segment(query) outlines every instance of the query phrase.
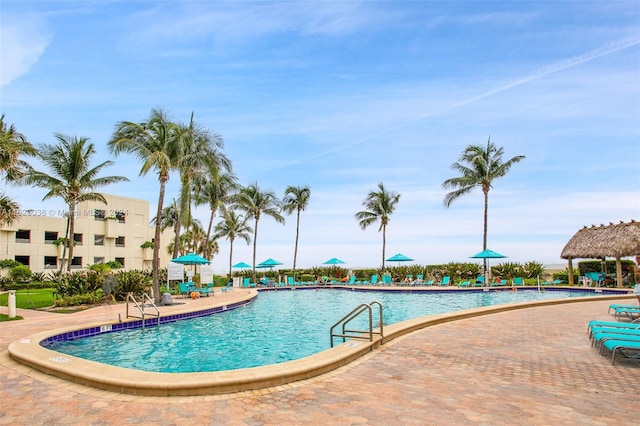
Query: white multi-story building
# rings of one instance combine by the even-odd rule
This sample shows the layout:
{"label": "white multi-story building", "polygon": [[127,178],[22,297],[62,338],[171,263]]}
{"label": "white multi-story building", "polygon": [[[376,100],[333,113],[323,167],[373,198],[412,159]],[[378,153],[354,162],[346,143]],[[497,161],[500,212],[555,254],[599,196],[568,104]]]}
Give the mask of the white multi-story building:
{"label": "white multi-story building", "polygon": [[[153,254],[153,248],[142,248],[143,243],[153,241],[155,230],[149,219],[149,205],[148,201],[104,194],[107,204],[94,201],[80,203],[77,208],[74,233],[74,253],[71,261],[72,269],[82,269],[91,264],[119,261],[126,269],[151,269]],[[27,266],[34,272],[46,272],[60,268],[64,244],[59,244],[65,233],[67,223],[66,212],[51,209],[39,210],[21,210],[21,218],[13,225],[0,227],[0,259],[10,259],[15,260]],[[161,235],[160,263],[161,267],[167,265],[171,258],[166,249],[172,237],[171,231],[166,231]],[[67,247],[65,257],[69,257]]]}

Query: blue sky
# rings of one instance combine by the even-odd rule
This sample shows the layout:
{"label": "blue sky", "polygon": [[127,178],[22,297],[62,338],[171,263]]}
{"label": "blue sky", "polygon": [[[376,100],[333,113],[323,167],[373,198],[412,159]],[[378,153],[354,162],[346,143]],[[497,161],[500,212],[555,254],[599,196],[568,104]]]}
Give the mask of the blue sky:
{"label": "blue sky", "polygon": [[[444,208],[442,182],[457,175],[450,168],[467,145],[486,143],[489,137],[505,150],[505,160],[519,154],[527,156],[505,177],[495,181],[489,196],[489,247],[518,262],[534,260],[548,264],[564,264],[559,252],[581,226],[640,219],[640,7],[638,1],[578,2],[571,1],[515,2],[365,1],[233,2],[179,1],[1,1],[1,111],[32,143],[53,143],[53,132],[88,137],[96,144],[100,161],[110,158],[106,145],[118,121],[144,121],[152,108],[164,108],[174,120],[187,122],[192,110],[198,123],[223,137],[226,151],[242,184],[254,183],[281,196],[288,185],[310,185],[312,202],[302,216],[298,266],[315,266],[335,255],[352,267],[380,266],[382,239],[375,224],[363,232],[354,217],[368,193],[380,182],[402,196],[387,230],[387,258],[400,251],[423,265],[465,260],[482,249],[482,194],[479,190]],[[257,262],[272,257],[292,266],[296,216],[289,216],[284,226],[266,217],[259,222]],[[115,185],[102,191],[148,200],[154,212],[158,189],[156,175],[138,178],[139,164],[132,157],[120,156],[108,173],[128,176],[132,182]],[[42,190],[9,187],[5,190],[26,208],[58,207],[57,201],[42,203]],[[222,273],[228,264],[229,244],[224,240],[212,265]],[[239,242],[234,245],[234,262],[251,262],[251,247]],[[167,191],[166,201],[177,195],[177,179],[173,175]],[[195,215],[206,222],[208,211],[200,207]]]}

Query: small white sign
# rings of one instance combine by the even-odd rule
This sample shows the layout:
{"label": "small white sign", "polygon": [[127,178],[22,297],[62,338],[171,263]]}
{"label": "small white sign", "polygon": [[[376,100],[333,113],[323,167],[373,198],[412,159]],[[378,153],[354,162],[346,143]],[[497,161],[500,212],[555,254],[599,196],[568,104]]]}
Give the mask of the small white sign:
{"label": "small white sign", "polygon": [[214,273],[213,268],[211,265],[202,265],[200,268],[200,283],[204,284],[213,282],[213,277]]}
{"label": "small white sign", "polygon": [[183,265],[178,263],[173,262],[169,262],[168,265],[168,280],[177,280],[181,281],[185,279],[184,278]]}

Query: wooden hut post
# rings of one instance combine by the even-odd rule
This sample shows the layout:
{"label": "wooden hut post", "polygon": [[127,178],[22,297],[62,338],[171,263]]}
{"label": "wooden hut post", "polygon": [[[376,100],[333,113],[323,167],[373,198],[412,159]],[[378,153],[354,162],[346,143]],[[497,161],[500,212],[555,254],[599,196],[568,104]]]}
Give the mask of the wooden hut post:
{"label": "wooden hut post", "polygon": [[568,278],[568,282],[569,286],[573,286],[574,284],[574,277],[572,263],[572,258],[568,258],[568,274],[569,274]]}
{"label": "wooden hut post", "polygon": [[621,259],[620,257],[616,257],[616,263],[617,285],[618,289],[623,287],[622,278],[622,268]]}

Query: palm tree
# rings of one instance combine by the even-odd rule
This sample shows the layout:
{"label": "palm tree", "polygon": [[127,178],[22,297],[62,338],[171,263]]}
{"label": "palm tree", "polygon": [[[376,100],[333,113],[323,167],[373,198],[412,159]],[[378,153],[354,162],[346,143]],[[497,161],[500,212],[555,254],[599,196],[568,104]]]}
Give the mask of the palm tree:
{"label": "palm tree", "polygon": [[[71,271],[71,261],[73,257],[73,240],[75,225],[76,207],[78,203],[86,201],[98,201],[106,204],[106,200],[102,194],[94,192],[96,188],[123,181],[128,181],[127,177],[119,176],[96,177],[105,168],[113,164],[113,161],[105,161],[91,168],[91,159],[96,153],[94,145],[85,137],[71,137],[56,133],[54,135],[58,142],[56,145],[42,144],[39,149],[39,154],[42,161],[51,171],[51,175],[44,172],[33,170],[25,177],[25,182],[49,190],[42,200],[57,197],[62,198],[68,207],[67,219],[68,223],[67,230],[65,237],[69,251],[67,271]],[[63,268],[64,260],[61,264],[61,272]]]}
{"label": "palm tree", "polygon": [[36,156],[37,152],[30,142],[26,138],[24,135],[16,131],[14,125],[7,126],[4,120],[4,113],[0,118],[0,177],[6,181],[11,182],[19,182],[27,174],[30,169],[29,164],[19,158],[22,156]]}
{"label": "palm tree", "polygon": [[378,191],[370,191],[366,198],[362,204],[366,209],[355,214],[356,219],[359,220],[360,227],[364,230],[373,223],[379,220],[380,224],[378,231],[382,231],[383,238],[382,253],[382,270],[385,266],[386,234],[386,228],[397,203],[399,202],[400,194],[387,191],[382,182],[378,183]]}
{"label": "palm tree", "polygon": [[215,175],[222,170],[231,171],[231,162],[220,150],[224,145],[223,139],[219,135],[212,133],[198,125],[194,120],[194,116],[192,112],[189,124],[181,126],[183,152],[180,157],[179,164],[181,187],[179,217],[178,225],[176,230],[177,234],[176,243],[174,247],[174,258],[177,254],[177,244],[181,226],[187,226],[191,219],[191,204],[193,198],[194,182],[197,177],[207,179],[209,175]]}
{"label": "palm tree", "polygon": [[223,221],[216,223],[213,239],[224,238],[228,239],[230,244],[229,265],[229,280],[231,280],[232,273],[233,253],[233,244],[236,238],[242,238],[248,245],[251,241],[250,234],[253,231],[251,227],[247,225],[247,217],[241,215],[237,215],[234,210],[223,210]]}
{"label": "palm tree", "polygon": [[443,182],[442,186],[446,189],[455,189],[444,196],[444,205],[447,209],[453,201],[464,195],[469,193],[476,187],[481,187],[484,195],[484,217],[483,240],[483,250],[487,249],[488,194],[494,180],[507,174],[512,165],[519,162],[526,157],[522,155],[516,156],[505,162],[502,161],[503,147],[497,148],[489,138],[486,146],[476,145],[467,146],[457,162],[451,165],[452,169],[459,172],[461,176],[449,179]]}
{"label": "palm tree", "polygon": [[10,225],[18,221],[20,217],[19,212],[19,205],[9,197],[4,194],[0,194],[0,227],[6,225]]}
{"label": "palm tree", "polygon": [[295,211],[297,212],[296,233],[292,273],[295,282],[295,276],[298,246],[299,237],[300,217],[301,212],[305,210],[308,206],[311,193],[309,186],[288,186],[285,191],[285,196],[283,200],[283,204],[282,211],[289,215]]}
{"label": "palm tree", "polygon": [[170,121],[165,112],[161,110],[152,109],[149,117],[146,122],[138,123],[125,121],[118,123],[115,131],[108,145],[113,154],[118,155],[123,152],[132,153],[142,162],[140,176],[146,175],[149,171],[153,170],[157,172],[160,186],[158,198],[155,228],[154,251],[152,264],[153,286],[155,302],[159,303],[161,296],[159,286],[159,254],[163,204],[166,185],[170,177],[170,172],[178,168],[180,158],[184,151],[182,147],[183,133],[178,125]]}
{"label": "palm tree", "polygon": [[[237,177],[231,173],[225,173],[218,170],[207,176],[201,175],[196,177],[194,181],[194,198],[196,205],[208,204],[210,211],[210,217],[207,230],[207,240],[211,238],[214,219],[217,211],[225,211],[225,203],[232,201],[232,195],[238,190]],[[205,253],[203,257],[210,259],[211,253]]]}
{"label": "palm tree", "polygon": [[255,269],[256,261],[257,236],[258,230],[258,223],[262,215],[270,216],[279,223],[285,224],[285,219],[280,213],[280,205],[279,201],[273,192],[260,190],[257,183],[244,188],[236,195],[234,207],[247,213],[247,216],[251,216],[254,220],[253,253],[252,278],[256,283],[256,273]]}
{"label": "palm tree", "polygon": [[[9,182],[19,182],[23,179],[30,169],[30,165],[19,157],[23,156],[34,156],[38,153],[25,136],[18,132],[13,125],[9,126],[4,122],[4,114],[0,116],[0,179]],[[20,216],[18,211],[19,205],[3,192],[0,196],[0,226],[6,225],[10,225],[18,220]]]}

